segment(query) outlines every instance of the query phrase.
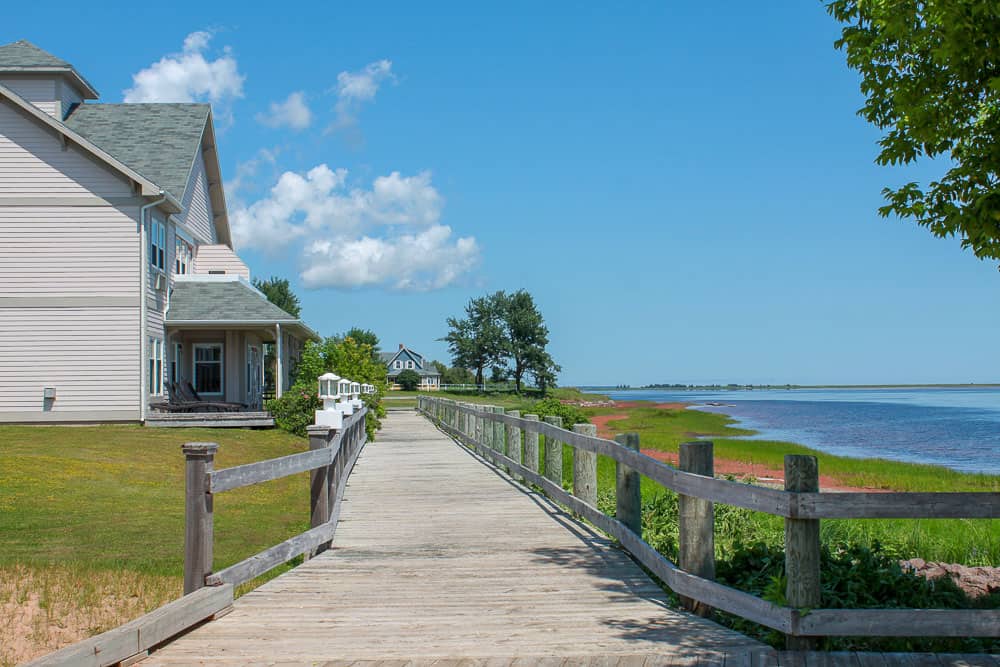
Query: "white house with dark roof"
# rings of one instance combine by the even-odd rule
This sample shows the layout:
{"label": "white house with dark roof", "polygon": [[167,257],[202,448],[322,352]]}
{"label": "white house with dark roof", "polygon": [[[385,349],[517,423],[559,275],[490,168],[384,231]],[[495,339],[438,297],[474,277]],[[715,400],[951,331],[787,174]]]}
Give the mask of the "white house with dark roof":
{"label": "white house with dark roof", "polygon": [[250,271],[233,249],[210,106],[202,104],[97,104],[98,92],[73,66],[25,41],[0,46],[0,422],[147,421],[168,398],[168,386],[189,381],[202,399],[261,408],[264,343],[274,343],[277,354],[276,394],[288,386],[289,370],[304,341],[319,337],[299,320],[269,303],[250,283]]}
{"label": "white house with dark roof", "polygon": [[397,352],[381,352],[381,359],[386,365],[389,384],[394,389],[400,389],[395,380],[403,370],[412,370],[420,376],[419,390],[432,391],[440,389],[441,376],[438,370],[420,354],[400,343]]}

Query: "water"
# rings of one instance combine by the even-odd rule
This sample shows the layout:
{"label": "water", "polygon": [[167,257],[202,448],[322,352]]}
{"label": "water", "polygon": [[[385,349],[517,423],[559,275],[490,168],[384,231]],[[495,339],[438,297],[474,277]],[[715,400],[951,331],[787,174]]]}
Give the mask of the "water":
{"label": "water", "polygon": [[971,388],[812,389],[732,391],[616,390],[596,389],[616,400],[677,401],[693,403],[699,409],[731,415],[744,427],[760,431],[753,438],[794,442],[829,453],[858,458],[877,457],[900,461],[939,465],[961,471],[1000,474],[1000,388]]}

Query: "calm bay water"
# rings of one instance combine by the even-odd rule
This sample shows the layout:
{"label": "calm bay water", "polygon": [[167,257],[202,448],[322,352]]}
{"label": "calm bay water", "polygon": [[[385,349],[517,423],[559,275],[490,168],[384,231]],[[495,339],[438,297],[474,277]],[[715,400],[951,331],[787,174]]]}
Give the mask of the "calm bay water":
{"label": "calm bay water", "polygon": [[879,457],[893,460],[940,465],[961,471],[1000,474],[1000,388],[969,388],[810,389],[733,391],[610,390],[594,389],[617,400],[680,401],[692,403],[699,409],[728,414],[739,420],[741,426],[759,431],[754,438],[794,442],[827,452],[850,457]]}

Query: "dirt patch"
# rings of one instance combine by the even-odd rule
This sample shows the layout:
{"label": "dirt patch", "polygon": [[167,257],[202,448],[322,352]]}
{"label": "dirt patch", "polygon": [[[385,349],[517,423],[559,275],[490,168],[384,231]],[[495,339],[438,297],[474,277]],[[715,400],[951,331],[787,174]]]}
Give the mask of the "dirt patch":
{"label": "dirt patch", "polygon": [[59,567],[35,569],[15,565],[0,567],[0,666],[15,665],[46,654],[78,641],[121,625],[179,596],[179,579],[175,577],[154,577],[123,572],[84,572]]}
{"label": "dirt patch", "polygon": [[[733,475],[738,479],[743,480],[754,479],[758,485],[782,488],[784,484],[784,471],[759,464],[717,458],[714,462],[716,476]],[[827,475],[820,475],[820,489],[825,492],[888,492],[884,489],[848,486],[841,483],[835,478]],[[658,460],[678,466],[678,453],[649,449],[642,449],[642,453]]]}

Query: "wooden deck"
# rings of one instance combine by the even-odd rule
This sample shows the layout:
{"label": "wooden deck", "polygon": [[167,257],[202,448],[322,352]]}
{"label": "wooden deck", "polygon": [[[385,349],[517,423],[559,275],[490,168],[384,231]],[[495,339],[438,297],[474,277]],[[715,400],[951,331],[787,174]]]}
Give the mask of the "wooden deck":
{"label": "wooden deck", "polygon": [[154,411],[149,411],[145,423],[147,427],[163,428],[174,427],[202,427],[225,428],[258,427],[273,427],[275,423],[273,418],[269,412],[263,411],[217,412],[188,412],[170,413]]}
{"label": "wooden deck", "polygon": [[776,655],[758,643],[703,619],[667,608],[662,592],[630,559],[607,540],[574,521],[547,500],[516,485],[446,437],[416,413],[395,412],[388,417],[376,443],[365,448],[350,479],[333,549],[238,599],[231,614],[207,624],[152,654],[142,665],[344,665],[359,664],[524,665],[599,664],[606,665],[757,664]]}

